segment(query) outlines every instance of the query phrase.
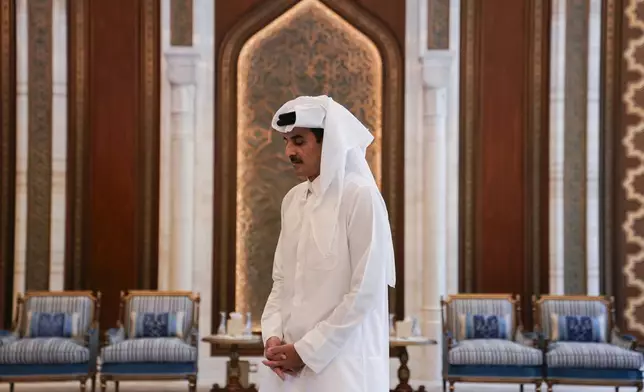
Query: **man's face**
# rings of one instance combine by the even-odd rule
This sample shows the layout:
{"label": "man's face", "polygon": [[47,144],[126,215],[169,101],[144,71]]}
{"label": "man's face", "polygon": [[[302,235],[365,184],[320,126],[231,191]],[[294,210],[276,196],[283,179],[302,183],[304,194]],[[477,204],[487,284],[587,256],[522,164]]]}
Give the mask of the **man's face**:
{"label": "man's face", "polygon": [[320,167],[322,147],[322,142],[318,142],[313,132],[307,128],[295,127],[291,132],[284,134],[285,148],[285,152],[287,157],[293,165],[295,172],[298,177],[304,177],[312,180],[320,174]]}

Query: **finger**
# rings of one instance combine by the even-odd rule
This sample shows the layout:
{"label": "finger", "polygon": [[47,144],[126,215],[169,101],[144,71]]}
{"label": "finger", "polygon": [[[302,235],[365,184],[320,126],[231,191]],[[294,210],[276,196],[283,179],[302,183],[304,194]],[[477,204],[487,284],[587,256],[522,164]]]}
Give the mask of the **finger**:
{"label": "finger", "polygon": [[283,367],[284,363],[284,361],[277,361],[265,360],[261,362],[266,366],[273,368],[279,367]]}
{"label": "finger", "polygon": [[285,353],[287,350],[287,346],[285,345],[282,345],[278,346],[272,347],[268,349],[269,354],[274,355],[280,353]]}
{"label": "finger", "polygon": [[281,354],[273,355],[267,353],[267,355],[265,355],[266,359],[271,360],[284,360],[287,358],[285,354]]}
{"label": "finger", "polygon": [[285,372],[282,369],[278,368],[272,368],[273,372],[277,374],[283,382],[285,380],[286,376]]}

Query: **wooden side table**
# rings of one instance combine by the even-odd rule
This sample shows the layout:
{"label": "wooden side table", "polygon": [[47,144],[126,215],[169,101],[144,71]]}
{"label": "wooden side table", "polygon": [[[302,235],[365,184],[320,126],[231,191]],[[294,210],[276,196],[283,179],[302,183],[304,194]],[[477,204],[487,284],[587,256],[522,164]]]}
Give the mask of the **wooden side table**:
{"label": "wooden side table", "polygon": [[239,360],[239,347],[262,347],[263,343],[261,337],[254,335],[246,337],[237,337],[215,335],[205,337],[201,340],[210,344],[229,348],[230,354],[230,373],[225,387],[221,387],[217,384],[214,384],[210,392],[258,392],[254,384],[250,384],[248,387],[244,387],[239,380],[240,375]]}
{"label": "wooden side table", "polygon": [[[433,345],[438,344],[436,340],[423,337],[416,337],[414,338],[403,339],[395,338],[390,338],[390,346],[396,353],[400,361],[400,365],[398,372],[399,384],[390,392],[415,392],[411,386],[409,385],[410,373],[409,369],[407,365],[409,358],[407,347],[412,346],[418,346]],[[420,386],[416,392],[426,392],[426,388],[424,386]]]}

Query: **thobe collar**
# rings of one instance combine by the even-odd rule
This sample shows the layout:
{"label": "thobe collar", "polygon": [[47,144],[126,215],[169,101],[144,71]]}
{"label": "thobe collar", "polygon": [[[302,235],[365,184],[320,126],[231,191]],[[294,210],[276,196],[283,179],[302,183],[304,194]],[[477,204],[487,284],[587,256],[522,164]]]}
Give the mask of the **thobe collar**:
{"label": "thobe collar", "polygon": [[312,181],[307,181],[307,189],[305,194],[305,198],[312,194],[312,195],[319,196],[320,194],[320,176],[318,176]]}

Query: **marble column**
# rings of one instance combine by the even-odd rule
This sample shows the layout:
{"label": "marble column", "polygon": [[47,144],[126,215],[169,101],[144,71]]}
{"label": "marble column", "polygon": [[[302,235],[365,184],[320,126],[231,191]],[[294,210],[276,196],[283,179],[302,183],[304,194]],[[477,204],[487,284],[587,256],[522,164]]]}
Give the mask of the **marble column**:
{"label": "marble column", "polygon": [[170,204],[170,236],[168,266],[169,290],[193,290],[193,284],[192,277],[194,260],[194,217],[195,167],[195,108],[196,86],[196,67],[199,56],[192,48],[178,48],[174,47],[165,52],[165,57],[167,65],[167,76],[171,86],[170,95],[170,184],[169,188]]}
{"label": "marble column", "polygon": [[[425,262],[426,234],[423,229],[426,223],[424,212],[423,187],[425,175],[423,157],[425,147],[423,140],[423,87],[418,81],[422,79],[422,56],[427,47],[426,34],[422,33],[427,31],[426,10],[426,1],[407,0],[406,9],[405,85],[405,193],[405,277],[405,314],[419,316],[421,312],[423,291],[423,263]],[[426,374],[425,355],[425,348],[414,347],[409,349],[410,362],[409,366],[414,380],[427,380]],[[392,375],[395,375],[397,363],[392,362]]]}
{"label": "marble column", "polygon": [[[448,50],[428,50],[427,39],[428,22],[427,1],[409,0],[407,4],[407,24],[405,107],[405,282],[405,315],[419,317],[423,334],[440,341],[442,327],[440,301],[441,296],[458,291],[458,243],[457,238],[458,232],[458,187],[453,184],[458,176],[458,70],[460,0],[450,0],[450,41]],[[441,346],[410,349],[410,368],[413,381],[429,385],[441,379]]]}
{"label": "marble column", "polygon": [[27,0],[18,0],[16,4],[16,37],[17,41],[16,50],[16,76],[17,80],[16,115],[16,206],[15,236],[14,297],[14,304],[18,293],[25,292],[25,279],[26,265],[25,261],[27,229],[27,184],[28,120],[28,41]]}
{"label": "marble column", "polygon": [[65,0],[55,0],[53,4],[53,35],[52,39],[53,49],[53,96],[52,103],[53,107],[52,118],[52,163],[51,218],[50,273],[49,286],[50,290],[64,290],[66,216],[67,160],[67,70],[67,5]]}
{"label": "marble column", "polygon": [[[425,172],[423,187],[424,218],[426,225],[423,236],[427,244],[423,257],[422,282],[422,308],[423,331],[427,336],[437,337],[441,336],[441,318],[440,297],[446,293],[447,273],[447,243],[446,239],[447,217],[447,124],[448,90],[452,68],[452,52],[440,50],[431,50],[426,53],[423,60],[423,125],[422,129],[424,153],[423,157]],[[426,379],[440,379],[441,350],[437,347],[426,349],[425,361],[428,371]]]}

